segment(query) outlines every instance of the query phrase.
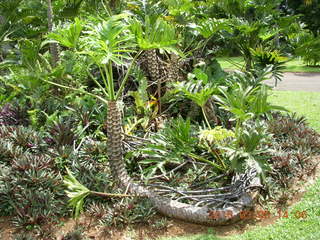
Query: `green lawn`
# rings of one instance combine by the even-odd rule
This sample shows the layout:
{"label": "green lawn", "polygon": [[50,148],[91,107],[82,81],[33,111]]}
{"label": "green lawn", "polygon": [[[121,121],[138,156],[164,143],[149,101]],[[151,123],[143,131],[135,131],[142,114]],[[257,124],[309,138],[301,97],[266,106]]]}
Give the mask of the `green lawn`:
{"label": "green lawn", "polygon": [[304,115],[307,119],[307,120],[311,127],[320,132],[320,93],[316,92],[308,92],[296,91],[298,92],[290,91],[273,91],[269,98],[270,102],[276,105],[284,106],[291,111],[296,112],[300,115]]}
{"label": "green lawn", "polygon": [[[320,179],[319,177],[314,185],[310,186],[300,202],[289,208],[289,214],[288,218],[280,218],[275,224],[263,227],[257,227],[242,234],[228,237],[219,237],[212,233],[175,238],[170,238],[170,240],[320,240]],[[301,115],[306,116],[311,126],[318,131],[320,131],[320,93],[280,91],[274,91],[270,97],[270,102],[278,105],[285,106],[288,110],[297,112]],[[298,218],[293,214],[297,211],[301,212],[305,210],[307,217],[303,219]]]}
{"label": "green lawn", "polygon": [[[302,60],[297,59],[293,59],[291,60],[285,64],[286,68],[285,69],[286,72],[320,72],[320,66],[318,67],[313,67],[305,66]],[[243,68],[244,64],[243,58],[241,57],[222,57],[218,58],[218,61],[221,65],[223,69],[239,69]]]}
{"label": "green lawn", "polygon": [[244,65],[244,61],[242,57],[219,57],[217,59],[219,63],[223,69],[241,69]]}
{"label": "green lawn", "polygon": [[[253,230],[237,236],[233,236],[225,239],[232,240],[320,240],[320,200],[319,196],[320,192],[320,177],[313,186],[309,187],[308,191],[300,202],[295,205],[288,210],[289,214],[289,218],[282,218],[272,225],[265,227],[258,227]],[[298,218],[293,214],[296,212],[301,212],[306,211],[306,218]]]}

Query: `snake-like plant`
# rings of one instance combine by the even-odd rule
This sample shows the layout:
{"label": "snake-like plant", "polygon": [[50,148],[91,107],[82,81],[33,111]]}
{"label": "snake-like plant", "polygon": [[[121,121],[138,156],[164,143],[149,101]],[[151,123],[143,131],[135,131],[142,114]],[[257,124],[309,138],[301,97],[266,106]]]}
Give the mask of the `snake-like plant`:
{"label": "snake-like plant", "polygon": [[[107,105],[108,113],[106,124],[107,128],[108,146],[107,152],[110,168],[114,179],[123,190],[128,190],[130,194],[137,196],[149,198],[158,211],[167,216],[176,218],[191,222],[214,225],[225,224],[240,219],[240,212],[251,204],[251,197],[245,192],[240,191],[236,197],[238,201],[234,204],[227,204],[218,214],[212,214],[213,210],[205,206],[202,207],[184,203],[161,196],[154,191],[134,182],[128,174],[125,167],[122,149],[122,124],[121,113],[118,107],[117,102],[121,97],[132,68],[142,49],[143,50],[157,49],[162,48],[166,50],[172,48],[172,41],[161,42],[161,38],[149,38],[144,34],[140,35],[138,34],[143,28],[137,26],[138,31],[131,32],[126,22],[127,15],[115,15],[95,25],[88,26],[89,30],[83,38],[85,44],[79,53],[87,55],[95,64],[99,68],[103,83],[98,82],[93,76],[91,76],[103,93],[104,97],[98,96],[83,90],[61,85],[50,81],[46,81],[52,84],[60,87],[64,87],[94,96]],[[69,171],[69,176],[65,180],[69,190],[70,202],[76,209],[78,214],[84,198],[90,194],[104,194],[90,191],[75,180]],[[118,87],[115,86],[113,71],[113,65],[125,65],[126,62],[131,62],[123,79]],[[233,182],[234,186],[237,190],[249,188],[248,182],[242,179],[248,175],[238,175]],[[139,44],[139,37],[144,37],[143,41],[151,41],[145,45],[149,48],[141,49],[144,45]],[[122,197],[117,195],[105,194],[106,197]],[[239,183],[246,185],[239,188]],[[224,214],[227,210],[228,215]]]}

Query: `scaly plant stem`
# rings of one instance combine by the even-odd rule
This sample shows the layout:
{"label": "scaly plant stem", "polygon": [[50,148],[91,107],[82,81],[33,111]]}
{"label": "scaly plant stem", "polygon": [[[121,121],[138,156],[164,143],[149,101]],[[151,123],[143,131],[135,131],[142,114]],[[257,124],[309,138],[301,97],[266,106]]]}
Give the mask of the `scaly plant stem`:
{"label": "scaly plant stem", "polygon": [[208,127],[211,131],[211,127],[208,120],[205,112],[204,107],[201,107],[202,111],[205,121],[208,126]]}
{"label": "scaly plant stem", "polygon": [[[52,67],[56,67],[59,60],[59,55],[58,44],[56,43],[50,43],[49,45],[51,57],[52,57]],[[47,10],[48,28],[48,33],[53,32],[53,15],[52,2],[51,0],[47,0],[48,5]]]}

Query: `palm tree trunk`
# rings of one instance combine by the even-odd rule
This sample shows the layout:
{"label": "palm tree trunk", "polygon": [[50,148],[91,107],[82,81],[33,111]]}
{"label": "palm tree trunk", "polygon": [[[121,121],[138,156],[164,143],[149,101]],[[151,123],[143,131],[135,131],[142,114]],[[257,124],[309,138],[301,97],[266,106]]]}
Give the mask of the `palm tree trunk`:
{"label": "palm tree trunk", "polygon": [[[52,66],[55,67],[56,67],[59,60],[59,55],[58,44],[56,43],[50,43],[50,51],[52,58]],[[53,30],[53,15],[52,4],[51,0],[48,0],[47,14],[48,20],[48,32],[52,32]]]}

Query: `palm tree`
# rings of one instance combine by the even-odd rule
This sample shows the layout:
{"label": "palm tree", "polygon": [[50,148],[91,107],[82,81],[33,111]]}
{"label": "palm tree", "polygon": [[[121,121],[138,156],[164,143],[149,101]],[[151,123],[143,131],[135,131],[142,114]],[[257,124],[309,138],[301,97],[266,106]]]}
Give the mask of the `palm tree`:
{"label": "palm tree", "polygon": [[[108,143],[108,156],[111,169],[112,169],[114,180],[122,184],[127,184],[130,178],[125,170],[122,151],[122,129],[121,114],[117,105],[117,102],[121,96],[128,78],[131,69],[137,58],[144,49],[154,53],[156,49],[161,49],[170,52],[178,52],[173,46],[177,41],[175,40],[176,36],[173,28],[159,17],[153,22],[143,26],[142,22],[135,20],[131,21],[129,26],[120,21],[123,15],[110,17],[107,22],[93,28],[90,33],[89,42],[95,51],[88,54],[95,59],[95,63],[100,67],[106,89],[106,96],[108,100],[108,115],[106,123],[107,127]],[[130,59],[132,62],[116,94],[115,89],[112,69],[112,65],[124,65],[125,61]],[[137,42],[139,50],[138,52],[134,50]],[[133,60],[128,53],[135,53]],[[125,178],[127,181],[120,180]]]}
{"label": "palm tree", "polygon": [[[104,86],[100,85],[95,79],[95,81],[103,92],[104,92],[108,110],[108,114],[106,123],[107,129],[108,144],[107,145],[109,162],[111,169],[116,169],[124,168],[124,165],[122,149],[122,125],[121,114],[117,104],[117,102],[122,96],[123,90],[135,61],[140,54],[135,49],[134,37],[129,30],[127,25],[122,21],[125,15],[116,15],[101,23],[96,26],[91,26],[86,39],[88,49],[85,53],[92,59],[95,64],[99,67]],[[117,91],[114,82],[113,65],[123,66],[126,65],[126,61],[132,61]],[[113,177],[116,182],[120,183],[118,174],[118,171],[113,171]],[[135,54],[135,58],[131,58],[131,54]]]}

